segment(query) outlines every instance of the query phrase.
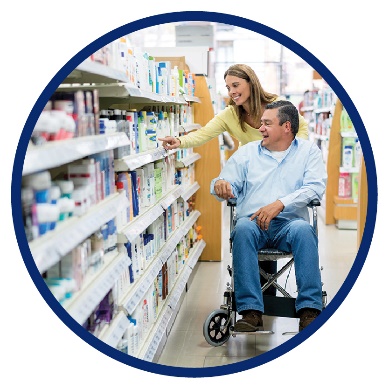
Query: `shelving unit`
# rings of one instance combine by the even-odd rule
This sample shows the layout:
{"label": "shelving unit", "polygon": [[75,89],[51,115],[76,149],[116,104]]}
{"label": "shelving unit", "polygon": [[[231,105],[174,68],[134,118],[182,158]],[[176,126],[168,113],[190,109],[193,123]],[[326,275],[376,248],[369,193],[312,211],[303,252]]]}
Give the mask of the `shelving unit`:
{"label": "shelving unit", "polygon": [[333,117],[331,129],[331,134],[329,142],[329,148],[327,168],[328,178],[326,192],[326,224],[337,224],[339,228],[356,229],[357,227],[357,214],[358,202],[351,198],[342,198],[338,196],[339,180],[339,174],[342,172],[359,172],[359,167],[347,169],[343,168],[341,160],[342,150],[342,137],[347,136],[357,137],[355,133],[344,133],[342,134],[340,126],[340,119],[343,106],[340,100],[337,100]]}
{"label": "shelving unit", "polygon": [[[219,203],[210,193],[209,188],[211,180],[219,175],[221,170],[219,138],[215,138],[199,147],[193,149],[202,157],[195,166],[195,175],[201,189],[196,193],[196,208],[202,212],[198,222],[202,227],[202,233],[208,243],[201,257],[201,261],[221,261],[221,256],[222,248],[221,244],[222,238],[221,234],[222,216],[222,203]],[[201,99],[202,104],[194,107],[194,120],[202,126],[206,125],[215,115],[209,90],[206,77],[202,75],[196,75],[196,96]]]}
{"label": "shelving unit", "polygon": [[[90,208],[83,216],[70,218],[58,225],[56,229],[30,242],[30,249],[35,262],[42,275],[64,256],[99,228],[115,217],[129,205],[125,193],[114,193],[101,202]],[[100,108],[118,104],[142,104],[150,102],[154,104],[186,104],[190,102],[201,103],[197,96],[180,96],[176,98],[143,91],[126,84],[127,76],[123,73],[100,64],[88,60],[83,62],[67,76],[57,90],[70,91],[86,89],[99,89]],[[197,210],[193,210],[170,236],[143,271],[142,275],[129,285],[119,303],[118,313],[99,335],[99,339],[113,347],[117,347],[129,324],[128,317],[142,300],[145,294],[153,283],[161,269],[180,241],[197,221],[202,214]],[[116,133],[111,135],[99,135],[83,137],[62,141],[49,142],[41,147],[32,145],[27,150],[23,171],[24,176],[43,170],[62,167],[67,164],[96,153],[128,145],[129,141],[125,133]],[[101,266],[92,274],[88,274],[81,289],[63,303],[64,308],[80,325],[85,322],[99,303],[113,287],[123,272],[131,263],[131,259],[124,253],[114,250],[104,255]],[[155,323],[140,348],[137,357],[151,362],[167,335],[166,330],[178,311],[181,298],[192,272],[206,245],[204,241],[200,240],[194,244],[184,265],[177,277],[173,289],[169,293]],[[118,232],[118,243],[132,242],[176,200],[180,198],[187,202],[200,188],[199,182],[195,182],[189,186],[175,185],[156,203],[137,216]],[[159,148],[113,161],[115,172],[130,171],[149,163],[160,160],[175,152]],[[201,159],[201,155],[196,152],[176,161],[176,168],[185,168]],[[187,132],[201,128],[200,123],[182,125],[181,130]]]}

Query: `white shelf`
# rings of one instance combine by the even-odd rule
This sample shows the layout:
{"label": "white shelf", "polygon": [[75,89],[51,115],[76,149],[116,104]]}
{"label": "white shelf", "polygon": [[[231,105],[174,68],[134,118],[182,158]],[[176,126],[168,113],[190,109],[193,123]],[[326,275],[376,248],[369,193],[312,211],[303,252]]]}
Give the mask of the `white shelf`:
{"label": "white shelf", "polygon": [[62,84],[71,84],[75,83],[80,84],[86,83],[93,84],[103,83],[124,82],[128,82],[128,78],[125,72],[120,71],[97,62],[85,60],[72,71],[65,79]]}
{"label": "white shelf", "polygon": [[201,102],[200,98],[199,98],[195,96],[183,95],[183,99],[184,98],[186,102],[192,102],[201,103]]}
{"label": "white shelf", "polygon": [[43,170],[59,166],[85,157],[89,155],[123,146],[129,145],[128,137],[123,133],[117,133],[108,135],[97,135],[81,137],[60,141],[56,141],[48,142],[41,146],[30,145],[27,150],[23,168],[23,175],[31,174]]}
{"label": "white shelf", "polygon": [[63,306],[66,310],[79,324],[83,324],[106,295],[110,291],[125,269],[131,262],[127,255],[114,251],[105,255],[105,264],[86,282],[81,290],[75,294],[68,300],[63,303]]}
{"label": "white shelf", "polygon": [[185,189],[183,185],[175,185],[170,191],[159,200],[160,205],[166,210],[174,201],[180,197]]}
{"label": "white shelf", "polygon": [[31,253],[37,266],[39,271],[42,273],[59,261],[60,259],[93,233],[100,227],[116,216],[118,212],[127,207],[127,199],[124,192],[121,194],[115,193],[90,208],[85,215],[78,217],[72,217],[60,223],[56,229],[29,243]]}
{"label": "white shelf", "polygon": [[349,168],[343,167],[342,166],[339,168],[339,172],[342,173],[359,173],[359,168],[357,167],[353,167]]}
{"label": "white shelf", "polygon": [[112,347],[116,347],[119,343],[130,323],[127,317],[124,312],[120,311],[112,321],[109,325],[107,325],[99,336],[99,339]]}
{"label": "white shelf", "polygon": [[114,160],[114,168],[115,172],[134,170],[146,164],[162,159],[168,155],[176,153],[177,150],[167,151],[162,147],[160,147],[153,150],[148,150],[144,152],[127,156],[121,159]]}
{"label": "white shelf", "polygon": [[334,107],[332,106],[327,106],[325,107],[316,108],[315,107],[314,112],[318,114],[319,113],[333,112]]}
{"label": "white shelf", "polygon": [[201,186],[197,183],[199,182],[196,182],[194,183],[188,187],[183,189],[183,191],[181,195],[181,196],[186,202],[200,187]]}
{"label": "white shelf", "polygon": [[341,131],[340,133],[342,138],[358,138],[358,136],[356,132],[354,131]]}
{"label": "white shelf", "polygon": [[201,158],[201,155],[197,153],[191,153],[191,154],[182,159],[178,160],[176,160],[176,165],[175,163],[176,168],[182,168],[187,167],[195,162]]}

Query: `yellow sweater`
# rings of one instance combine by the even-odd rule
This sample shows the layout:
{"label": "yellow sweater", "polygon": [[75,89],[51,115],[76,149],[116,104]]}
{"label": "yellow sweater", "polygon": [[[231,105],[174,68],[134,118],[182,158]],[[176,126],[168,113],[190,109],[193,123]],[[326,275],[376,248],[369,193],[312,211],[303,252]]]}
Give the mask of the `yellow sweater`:
{"label": "yellow sweater", "polygon": [[[259,130],[252,127],[245,123],[246,132],[243,132],[240,127],[238,118],[232,106],[228,106],[205,125],[205,126],[198,130],[189,133],[189,134],[179,137],[181,143],[180,148],[186,148],[197,147],[209,141],[226,131],[234,138],[238,140],[241,146],[249,142],[262,139],[262,136]],[[304,118],[300,115],[299,119],[300,119],[299,129],[296,136],[304,139],[308,139],[308,124]]]}

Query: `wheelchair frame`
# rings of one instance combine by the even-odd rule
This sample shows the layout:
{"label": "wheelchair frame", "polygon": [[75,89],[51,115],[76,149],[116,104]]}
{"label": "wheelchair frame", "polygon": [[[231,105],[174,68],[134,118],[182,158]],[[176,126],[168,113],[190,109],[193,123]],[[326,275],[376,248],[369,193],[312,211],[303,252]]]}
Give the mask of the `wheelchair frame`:
{"label": "wheelchair frame", "polygon": [[[261,287],[263,292],[264,312],[264,316],[272,316],[294,318],[298,318],[295,308],[295,299],[277,282],[278,278],[293,266],[294,262],[293,254],[276,249],[267,248],[258,251],[258,259],[260,262],[267,261],[277,261],[281,259],[289,259],[287,263],[279,270],[273,274],[267,273],[260,265],[260,274],[266,282]],[[275,334],[270,330],[266,330],[262,329],[254,332],[240,332],[234,331],[234,327],[237,314],[234,295],[233,267],[228,264],[227,269],[232,281],[227,283],[223,298],[223,302],[220,307],[209,314],[204,323],[203,328],[203,334],[207,342],[213,346],[220,346],[226,342],[232,336],[242,335]],[[317,207],[321,205],[319,200],[314,200],[307,205],[312,209],[312,226],[318,236],[317,213]],[[228,201],[227,204],[230,208],[230,233],[234,227],[236,222],[235,201]],[[282,296],[267,294],[266,292],[270,286],[274,286]],[[323,310],[326,306],[327,302],[327,295],[325,291],[322,291]],[[284,332],[283,335],[292,335],[297,332]],[[232,241],[230,237],[230,253],[232,253]]]}

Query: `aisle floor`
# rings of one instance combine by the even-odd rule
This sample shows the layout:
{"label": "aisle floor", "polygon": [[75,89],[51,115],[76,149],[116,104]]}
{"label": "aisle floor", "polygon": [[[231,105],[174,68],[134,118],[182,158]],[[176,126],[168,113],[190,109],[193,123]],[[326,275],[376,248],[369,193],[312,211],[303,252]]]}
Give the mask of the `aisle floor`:
{"label": "aisle floor", "polygon": [[[220,366],[245,360],[261,354],[278,346],[288,340],[292,335],[283,335],[284,331],[298,332],[298,319],[288,318],[277,318],[264,316],[264,328],[275,332],[270,335],[243,335],[232,337],[222,346],[214,347],[208,344],[203,335],[203,324],[210,313],[221,306],[226,283],[230,280],[227,269],[227,265],[231,264],[231,256],[228,243],[229,221],[228,209],[225,207],[223,218],[225,225],[223,229],[223,251],[222,260],[217,262],[198,262],[193,279],[183,300],[182,304],[157,363],[174,367],[209,367]],[[356,230],[340,230],[334,225],[324,225],[324,210],[319,208],[319,248],[322,273],[323,288],[328,294],[328,303],[335,296],[348,274],[357,254],[357,235]],[[293,269],[289,278],[286,289],[292,296],[296,297]]]}

